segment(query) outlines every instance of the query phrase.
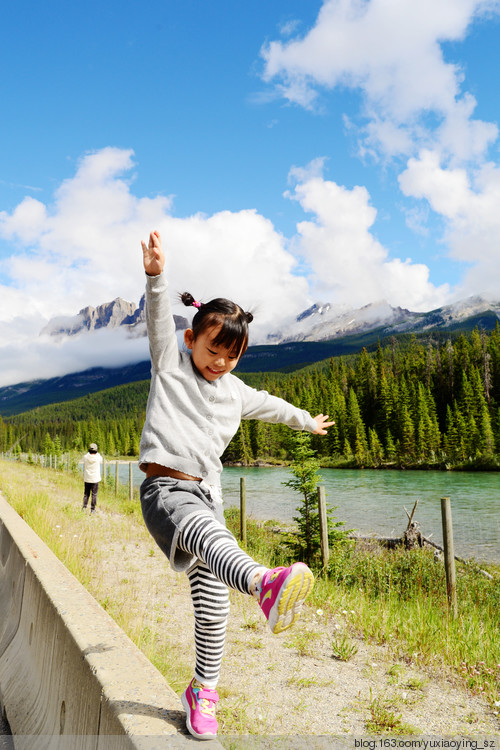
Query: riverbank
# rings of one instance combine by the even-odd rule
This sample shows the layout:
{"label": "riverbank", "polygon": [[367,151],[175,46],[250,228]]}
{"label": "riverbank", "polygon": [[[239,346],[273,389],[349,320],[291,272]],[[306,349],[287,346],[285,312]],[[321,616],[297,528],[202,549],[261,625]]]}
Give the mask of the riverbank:
{"label": "riverbank", "polygon": [[[472,460],[458,464],[452,464],[448,462],[381,462],[377,464],[366,466],[351,459],[330,459],[323,456],[318,458],[320,468],[337,469],[366,469],[396,471],[414,470],[419,471],[455,471],[460,472],[489,471],[496,472],[500,471],[500,460],[496,457],[480,460]],[[262,460],[249,461],[245,464],[237,461],[224,463],[224,467],[265,468],[279,467],[285,468],[290,465],[291,461],[273,460]]]}
{"label": "riverbank", "polygon": [[[481,737],[499,733],[496,702],[500,697],[481,670],[493,669],[499,640],[463,660],[455,664],[441,642],[433,654],[433,639],[408,630],[424,630],[429,613],[420,601],[420,621],[416,620],[407,601],[399,604],[399,618],[383,597],[370,603],[365,592],[319,580],[312,600],[299,626],[277,637],[270,634],[254,601],[233,592],[231,596],[232,607],[218,712],[223,735],[310,734],[334,735],[405,734],[463,735]],[[81,483],[71,475],[1,462],[0,487],[9,500],[153,662],[180,693],[191,676],[193,655],[191,602],[185,576],[173,573],[145,530],[136,502],[100,490],[97,517],[81,513]],[[270,530],[249,528],[261,556],[270,545]],[[445,641],[450,644],[457,635],[441,609],[432,625],[448,631]],[[469,635],[480,650],[484,632],[476,637],[469,622]]]}
{"label": "riverbank", "polygon": [[[459,557],[476,560],[480,563],[500,564],[500,523],[498,478],[494,472],[436,471],[427,470],[385,471],[371,471],[367,469],[352,469],[340,471],[323,467],[320,471],[321,482],[325,488],[327,502],[336,509],[334,515],[348,527],[357,531],[361,536],[372,535],[386,537],[394,537],[403,533],[407,523],[405,508],[411,508],[418,499],[418,511],[415,518],[425,536],[442,545],[441,497],[450,497],[452,509],[455,552]],[[250,516],[263,521],[273,518],[284,524],[293,522],[298,500],[294,491],[282,484],[292,477],[284,463],[260,462],[259,466],[247,467],[241,465],[227,466],[222,474],[222,486],[226,507],[240,506],[240,480],[246,477],[247,512]],[[145,477],[136,462],[124,459],[106,460],[107,488],[114,489],[116,485],[115,473],[118,468],[119,484],[126,484],[131,492],[136,492]],[[80,456],[63,455],[57,462],[53,460],[50,465],[63,469],[77,470]],[[32,461],[39,466],[41,457],[32,457]]]}

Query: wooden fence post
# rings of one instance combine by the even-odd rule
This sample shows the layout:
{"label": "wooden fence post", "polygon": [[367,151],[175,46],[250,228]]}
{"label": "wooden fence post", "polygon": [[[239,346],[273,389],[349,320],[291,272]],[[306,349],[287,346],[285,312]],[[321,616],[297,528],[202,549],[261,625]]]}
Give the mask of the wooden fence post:
{"label": "wooden fence post", "polygon": [[129,500],[132,501],[133,499],[133,474],[132,463],[130,460],[129,465]]}
{"label": "wooden fence post", "polygon": [[320,538],[323,569],[327,567],[329,560],[328,526],[327,519],[325,490],[324,486],[318,486],[318,510],[320,533]]}
{"label": "wooden fence post", "polygon": [[246,496],[245,477],[240,477],[240,536],[242,543],[246,544],[247,539],[246,524]]}
{"label": "wooden fence post", "polygon": [[446,575],[448,606],[452,613],[455,619],[458,615],[455,569],[455,562],[453,536],[451,510],[451,503],[449,497],[443,497],[441,500],[442,522],[443,536],[444,558]]}
{"label": "wooden fence post", "polygon": [[118,493],[119,479],[119,462],[115,460],[115,495],[119,494]]}

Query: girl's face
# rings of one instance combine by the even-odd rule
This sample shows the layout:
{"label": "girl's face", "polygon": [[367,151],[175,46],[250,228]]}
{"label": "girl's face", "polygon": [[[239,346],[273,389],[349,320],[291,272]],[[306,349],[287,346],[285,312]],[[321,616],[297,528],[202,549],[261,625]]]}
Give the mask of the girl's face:
{"label": "girl's face", "polygon": [[222,327],[218,326],[207,329],[195,339],[192,329],[186,329],[184,336],[184,340],[187,348],[191,350],[193,362],[199,372],[207,381],[214,382],[223,375],[232,371],[238,363],[240,356],[235,354],[234,350],[230,350],[223,346],[214,344],[214,340]]}

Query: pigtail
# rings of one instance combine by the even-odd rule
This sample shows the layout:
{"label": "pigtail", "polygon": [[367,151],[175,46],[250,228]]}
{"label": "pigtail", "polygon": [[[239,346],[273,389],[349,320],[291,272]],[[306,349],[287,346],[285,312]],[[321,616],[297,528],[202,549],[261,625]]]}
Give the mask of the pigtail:
{"label": "pigtail", "polygon": [[252,313],[248,311],[243,314],[245,315],[247,322],[247,324],[249,324],[253,321],[254,317]]}
{"label": "pigtail", "polygon": [[182,302],[185,306],[194,306],[194,307],[199,309],[202,305],[202,303],[196,301],[194,297],[188,292],[185,292],[179,295]]}

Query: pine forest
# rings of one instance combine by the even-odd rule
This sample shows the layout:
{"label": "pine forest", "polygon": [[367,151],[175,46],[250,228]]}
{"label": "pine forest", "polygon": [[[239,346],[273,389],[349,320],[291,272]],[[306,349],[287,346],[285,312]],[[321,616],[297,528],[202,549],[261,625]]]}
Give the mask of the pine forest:
{"label": "pine forest", "polygon": [[[241,374],[241,378],[251,385],[282,397],[313,414],[326,413],[336,421],[326,437],[314,437],[312,443],[323,466],[338,467],[453,468],[498,470],[500,466],[500,327],[490,332],[476,330],[445,339],[434,335],[393,337],[369,352],[364,348],[359,354],[333,358],[291,373]],[[90,442],[96,442],[105,456],[137,456],[149,385],[147,380],[99,392],[76,400],[44,407],[0,420],[0,451],[50,454],[71,451],[84,452]],[[280,462],[289,460],[294,433],[286,427],[245,420],[223,455],[223,461],[234,463]]]}

